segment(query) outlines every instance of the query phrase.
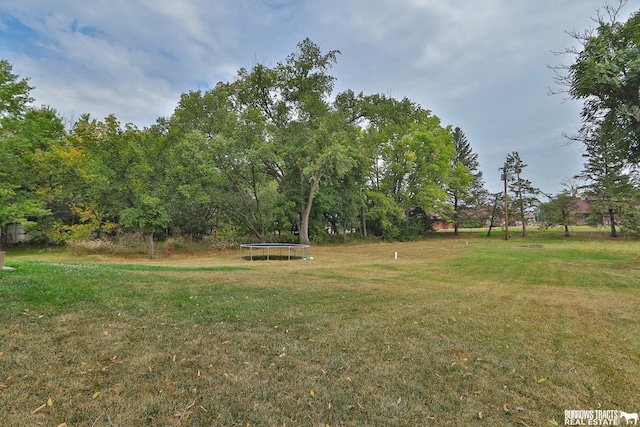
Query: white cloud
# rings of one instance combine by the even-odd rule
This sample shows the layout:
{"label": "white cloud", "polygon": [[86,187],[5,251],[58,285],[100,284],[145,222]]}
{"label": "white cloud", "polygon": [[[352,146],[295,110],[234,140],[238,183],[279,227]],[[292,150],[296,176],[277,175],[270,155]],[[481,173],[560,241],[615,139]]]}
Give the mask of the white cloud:
{"label": "white cloud", "polygon": [[[170,115],[181,93],[214,86],[219,80],[232,80],[240,67],[251,67],[257,62],[275,65],[293,51],[299,41],[308,36],[326,50],[339,49],[342,53],[333,71],[338,78],[337,89],[384,93],[412,99],[442,118],[444,123],[463,128],[489,179],[510,151],[521,150],[531,156],[530,169],[538,171],[553,165],[552,170],[541,178],[550,189],[560,181],[561,163],[579,163],[581,159],[569,150],[564,150],[562,132],[572,133],[578,122],[576,105],[562,104],[562,97],[547,97],[547,87],[553,85],[552,72],[545,66],[563,61],[550,54],[574,42],[564,31],[587,28],[602,0],[543,0],[532,2],[505,0],[346,0],[242,0],[230,1],[194,0],[95,0],[87,3],[74,0],[0,0],[0,42],[6,38],[6,56],[19,74],[31,77],[37,104],[49,104],[68,116],[89,113],[98,118],[114,113],[122,122],[132,121],[140,126],[150,125],[157,117]],[[11,44],[11,18],[32,29],[34,35]]]}

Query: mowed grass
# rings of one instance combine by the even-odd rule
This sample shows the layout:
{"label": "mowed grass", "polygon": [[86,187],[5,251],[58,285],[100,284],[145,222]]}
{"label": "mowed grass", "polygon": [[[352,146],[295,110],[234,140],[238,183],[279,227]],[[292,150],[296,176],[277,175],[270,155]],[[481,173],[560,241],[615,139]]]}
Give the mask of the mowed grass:
{"label": "mowed grass", "polygon": [[640,411],[640,242],[582,237],[563,239],[550,232],[507,242],[470,235],[437,237],[423,242],[312,247],[313,261],[246,261],[235,251],[184,257],[177,255],[154,261],[100,257],[75,258],[65,252],[9,253],[5,262],[16,270],[0,272],[0,417],[6,426],[229,426],[455,426],[564,425],[564,409],[591,409]]}

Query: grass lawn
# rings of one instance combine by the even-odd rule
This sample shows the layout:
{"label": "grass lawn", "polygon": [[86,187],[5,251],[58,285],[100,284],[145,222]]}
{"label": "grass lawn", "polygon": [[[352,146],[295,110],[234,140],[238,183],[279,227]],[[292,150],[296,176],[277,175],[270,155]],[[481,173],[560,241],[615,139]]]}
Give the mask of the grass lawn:
{"label": "grass lawn", "polygon": [[604,409],[640,412],[640,242],[593,237],[585,232],[568,239],[551,230],[504,242],[497,232],[490,240],[471,233],[457,238],[445,234],[421,242],[313,246],[310,261],[246,261],[236,251],[167,256],[153,261],[101,256],[74,257],[70,252],[7,252],[6,264],[16,269],[0,272],[0,418],[5,426],[363,426],[535,426],[564,425],[564,410]]}

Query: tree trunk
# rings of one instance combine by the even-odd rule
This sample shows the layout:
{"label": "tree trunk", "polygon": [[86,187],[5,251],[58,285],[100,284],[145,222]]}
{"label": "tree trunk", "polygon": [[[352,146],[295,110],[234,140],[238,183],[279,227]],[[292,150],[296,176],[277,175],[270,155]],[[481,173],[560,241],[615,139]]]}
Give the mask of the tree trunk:
{"label": "tree trunk", "polygon": [[311,183],[306,202],[302,205],[300,215],[299,240],[299,244],[310,244],[309,233],[309,220],[315,192],[319,184],[319,178],[318,174],[314,174],[313,178],[311,179]]}
{"label": "tree trunk", "polygon": [[366,238],[367,236],[366,217],[365,209],[364,205],[361,209],[361,234],[363,238]]}
{"label": "tree trunk", "polygon": [[569,226],[565,224],[564,226],[565,230],[565,237],[570,237],[570,235]]}
{"label": "tree trunk", "polygon": [[609,208],[608,211],[610,221],[611,233],[611,237],[617,237],[617,233],[616,231],[614,214],[613,209]]}
{"label": "tree trunk", "polygon": [[148,255],[149,259],[154,259],[154,242],[153,233],[147,233],[146,236],[147,243],[148,249]]}
{"label": "tree trunk", "polygon": [[454,197],[454,236],[457,236],[459,233],[459,222],[458,205],[458,201],[457,197]]}
{"label": "tree trunk", "polygon": [[489,228],[488,230],[487,237],[490,237],[494,222],[496,214],[498,203],[498,199],[497,195],[494,199],[494,204],[491,212]]}
{"label": "tree trunk", "polygon": [[309,204],[302,207],[301,213],[300,224],[298,232],[299,232],[299,244],[310,244],[309,233],[309,224],[310,208]]}

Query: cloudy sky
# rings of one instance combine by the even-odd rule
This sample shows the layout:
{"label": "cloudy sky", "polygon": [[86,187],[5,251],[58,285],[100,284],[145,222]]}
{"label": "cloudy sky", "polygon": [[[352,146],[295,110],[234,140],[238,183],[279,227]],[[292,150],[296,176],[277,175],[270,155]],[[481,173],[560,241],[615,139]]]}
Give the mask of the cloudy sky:
{"label": "cloudy sky", "polygon": [[[382,93],[398,98],[408,97],[441,118],[443,124],[462,128],[479,159],[489,191],[501,190],[499,169],[508,153],[516,150],[527,165],[524,176],[545,192],[556,193],[561,190],[561,181],[581,172],[581,146],[568,143],[564,135],[577,131],[581,104],[565,100],[564,95],[549,95],[549,88],[556,89],[549,66],[572,63],[573,57],[552,54],[578,44],[566,31],[583,31],[594,26],[592,19],[607,0],[200,0],[0,0],[0,57],[12,63],[14,73],[30,79],[37,105],[51,105],[70,123],[86,112],[99,120],[112,113],[123,123],[130,122],[142,128],[153,124],[157,118],[170,116],[182,93],[211,88],[219,81],[233,81],[238,69],[261,63],[271,66],[285,59],[306,36],[326,51],[339,50],[341,54],[332,72],[337,79],[336,93],[349,89],[367,94]],[[626,20],[638,5],[632,0],[623,10],[622,19]]]}

